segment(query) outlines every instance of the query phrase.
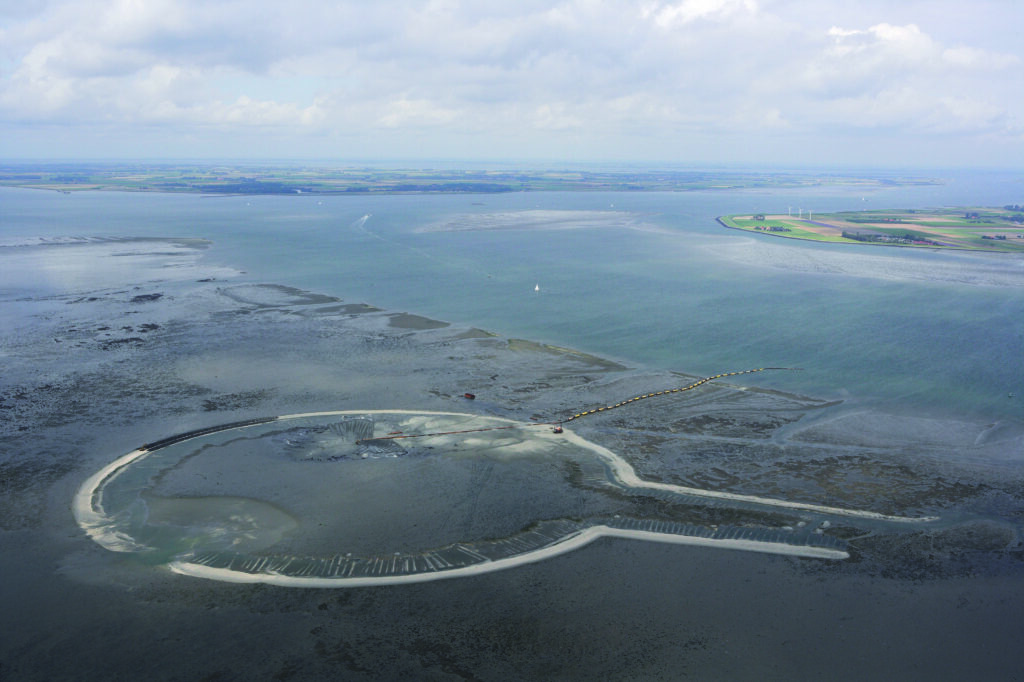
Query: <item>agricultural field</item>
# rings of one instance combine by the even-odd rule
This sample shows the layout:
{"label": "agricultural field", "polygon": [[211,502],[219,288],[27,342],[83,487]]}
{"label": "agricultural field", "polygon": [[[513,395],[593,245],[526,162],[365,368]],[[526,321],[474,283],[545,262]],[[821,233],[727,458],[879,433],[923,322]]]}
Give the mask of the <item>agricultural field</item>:
{"label": "agricultural field", "polygon": [[879,210],[822,214],[779,215],[767,214],[722,216],[717,219],[725,227],[786,238],[828,242],[924,248],[1011,252],[1024,252],[1024,206],[1013,205],[1000,208],[967,207],[919,210]]}

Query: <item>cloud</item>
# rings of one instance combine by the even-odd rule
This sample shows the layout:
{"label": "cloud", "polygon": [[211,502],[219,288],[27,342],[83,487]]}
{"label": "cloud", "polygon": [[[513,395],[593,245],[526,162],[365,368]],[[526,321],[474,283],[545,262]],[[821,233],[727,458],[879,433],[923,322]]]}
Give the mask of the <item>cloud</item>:
{"label": "cloud", "polygon": [[433,126],[446,124],[455,120],[459,116],[456,111],[444,108],[424,99],[410,99],[403,97],[386,104],[383,112],[379,119],[379,124],[390,128],[416,126]]}
{"label": "cloud", "polygon": [[804,53],[803,64],[784,76],[775,73],[774,85],[792,104],[787,116],[800,128],[815,127],[835,133],[845,130],[858,134],[870,130],[921,138],[932,134],[1007,135],[1012,141],[1024,123],[1017,114],[1020,97],[1013,92],[1011,81],[997,73],[1017,62],[1017,56],[971,47],[946,47],[916,24],[877,23],[865,28],[831,27],[816,47]]}
{"label": "cloud", "polygon": [[585,148],[596,157],[650,139],[652,150],[705,147],[738,157],[767,135],[856,140],[871,130],[910,137],[949,134],[999,136],[1019,145],[1022,106],[1021,45],[999,29],[1012,19],[995,12],[1006,5],[980,5],[968,22],[955,20],[963,10],[952,0],[899,4],[867,0],[854,10],[845,2],[798,0],[526,0],[519,2],[448,0],[379,0],[375,3],[247,0],[51,0],[0,14],[0,124],[26,133],[43,124],[84,131],[100,125],[114,138],[164,133],[170,139],[201,139],[205,130],[219,130],[218,144],[230,145],[236,132],[240,156],[257,150],[248,131],[271,130],[303,153],[330,153],[325,140],[365,141],[366,149],[382,149],[389,140],[418,140],[435,155],[454,143],[453,153],[486,149],[511,154],[527,148],[569,154]]}
{"label": "cloud", "polygon": [[641,12],[642,17],[652,19],[660,28],[669,29],[681,27],[702,20],[721,20],[730,18],[739,13],[752,13],[757,11],[757,3],[753,0],[683,0],[677,3],[667,3],[657,2],[644,6]]}
{"label": "cloud", "polygon": [[532,124],[538,128],[557,130],[573,129],[578,128],[583,124],[581,119],[567,112],[568,109],[564,103],[555,103],[551,104],[543,104],[537,107],[533,115]]}
{"label": "cloud", "polygon": [[999,70],[1019,66],[1022,60],[1017,55],[993,52],[984,49],[969,47],[956,47],[943,50],[942,58],[945,62],[957,66],[969,68],[976,68],[986,70]]}

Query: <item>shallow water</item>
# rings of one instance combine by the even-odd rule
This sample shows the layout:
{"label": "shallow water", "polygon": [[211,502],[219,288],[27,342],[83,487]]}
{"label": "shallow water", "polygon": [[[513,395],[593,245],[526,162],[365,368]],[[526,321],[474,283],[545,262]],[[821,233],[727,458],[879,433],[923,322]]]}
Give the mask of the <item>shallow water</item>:
{"label": "shallow water", "polygon": [[[841,188],[673,193],[546,193],[475,196],[302,197],[205,197],[150,194],[58,193],[0,190],[2,244],[25,244],[42,237],[196,237],[213,241],[205,260],[245,270],[256,280],[289,284],[317,292],[610,356],[631,365],[704,374],[764,365],[800,366],[804,371],[770,379],[772,387],[858,402],[904,412],[1000,419],[1024,416],[1024,258],[999,254],[940,253],[842,245],[810,244],[725,230],[714,221],[715,215],[751,210],[849,210],[865,206],[915,208],[939,205],[1012,203],[1024,189],[1018,175],[947,176],[945,185],[886,189],[867,195]],[[0,292],[7,301],[45,286],[90,288],[98,281],[75,267],[74,248],[46,255],[45,280],[25,285],[25,270],[9,270]],[[32,247],[0,248],[0,255],[24,252]]]}

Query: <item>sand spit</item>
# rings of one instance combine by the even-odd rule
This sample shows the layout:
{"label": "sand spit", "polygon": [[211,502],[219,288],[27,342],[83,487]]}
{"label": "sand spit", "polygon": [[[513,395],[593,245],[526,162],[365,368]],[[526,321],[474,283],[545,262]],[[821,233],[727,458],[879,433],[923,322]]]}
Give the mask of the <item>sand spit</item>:
{"label": "sand spit", "polygon": [[483,214],[466,214],[451,216],[444,221],[421,228],[420,232],[451,232],[513,230],[547,231],[554,230],[627,228],[634,229],[657,229],[652,224],[645,222],[643,214],[624,211],[604,210],[522,210]]}
{"label": "sand spit", "polygon": [[925,523],[939,520],[936,516],[909,517],[883,514],[870,511],[843,508],[725,492],[708,490],[643,480],[637,476],[633,467],[620,457],[606,448],[585,441],[576,434],[566,431],[567,437],[598,452],[612,467],[617,478],[623,483],[631,487],[664,490],[677,493],[725,500],[771,506],[788,509],[900,523]]}
{"label": "sand spit", "polygon": [[593,526],[547,548],[518,556],[456,568],[427,573],[353,578],[328,578],[245,572],[207,566],[181,561],[171,562],[168,566],[173,572],[194,577],[237,583],[256,583],[287,587],[314,588],[363,587],[408,584],[476,576],[526,565],[559,556],[583,547],[602,537],[610,537],[774,554],[807,558],[840,560],[850,557],[846,551],[817,547],[804,547],[746,540],[714,539],[625,530],[600,526]]}

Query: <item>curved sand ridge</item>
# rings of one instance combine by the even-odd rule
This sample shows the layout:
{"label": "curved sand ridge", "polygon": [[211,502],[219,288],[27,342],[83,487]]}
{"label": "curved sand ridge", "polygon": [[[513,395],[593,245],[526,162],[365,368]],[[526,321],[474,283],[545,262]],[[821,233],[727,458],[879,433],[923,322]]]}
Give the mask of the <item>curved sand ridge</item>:
{"label": "curved sand ridge", "polygon": [[[345,410],[286,415],[212,427],[148,444],[124,455],[86,479],[74,498],[73,509],[78,524],[99,544],[112,551],[158,553],[176,573],[234,582],[254,582],[301,587],[335,587],[408,583],[474,575],[530,563],[572,551],[604,536],[830,559],[848,558],[843,542],[810,527],[711,526],[664,519],[632,518],[603,508],[584,518],[567,514],[537,518],[502,533],[483,532],[474,537],[427,539],[428,545],[401,552],[364,551],[359,557],[329,545],[315,552],[287,545],[285,553],[269,553],[293,528],[282,520],[289,515],[260,500],[242,500],[250,523],[243,529],[229,528],[238,516],[222,520],[224,528],[193,530],[168,542],[166,526],[153,525],[147,506],[164,499],[206,500],[205,512],[228,515],[223,497],[151,498],[154,481],[171,478],[186,459],[193,466],[219,448],[248,446],[257,441],[277,447],[283,436],[300,428],[324,429],[340,420],[369,419],[416,428],[429,425],[492,425],[501,435],[457,439],[449,437],[433,438],[415,461],[461,466],[480,460],[514,462],[521,472],[551,466],[551,461],[574,460],[587,490],[609,490],[614,495],[647,495],[674,504],[705,504],[758,512],[788,512],[821,517],[854,517],[869,522],[914,523],[932,521],[934,517],[900,517],[871,512],[686,487],[642,480],[621,456],[566,429],[558,434],[503,418],[462,413],[394,410],[357,411]],[[329,467],[309,470],[319,479],[368,465],[358,457],[345,457],[335,461],[298,464],[289,460],[284,467]],[[567,483],[561,480],[535,497],[562,497]],[[367,513],[354,502],[341,510],[354,516]],[[341,491],[323,496],[332,505],[346,494]],[[255,462],[247,475],[264,485]],[[374,535],[391,526],[383,519],[371,529]],[[433,502],[440,508],[450,503],[444,493]],[[347,528],[343,525],[336,530],[344,539]],[[327,542],[346,542],[331,534]],[[409,512],[419,522],[419,509]],[[519,425],[523,430],[504,430]]]}

